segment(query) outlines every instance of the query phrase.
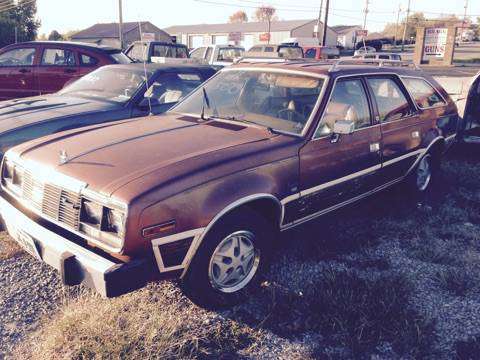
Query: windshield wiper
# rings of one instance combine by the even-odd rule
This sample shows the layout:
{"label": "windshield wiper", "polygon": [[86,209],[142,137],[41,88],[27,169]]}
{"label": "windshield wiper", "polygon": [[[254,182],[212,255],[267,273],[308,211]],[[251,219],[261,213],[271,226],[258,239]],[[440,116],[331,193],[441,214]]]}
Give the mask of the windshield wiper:
{"label": "windshield wiper", "polygon": [[280,132],[277,132],[274,128],[260,124],[257,123],[253,121],[245,119],[240,119],[234,116],[226,116],[218,117],[220,116],[215,116],[215,118],[232,121],[247,123],[262,127],[266,128],[270,133],[274,134],[278,134]]}
{"label": "windshield wiper", "polygon": [[204,87],[202,87],[203,98],[202,103],[202,109],[200,117],[204,122],[206,120],[205,115],[205,104],[210,110],[210,101],[206,91]]}

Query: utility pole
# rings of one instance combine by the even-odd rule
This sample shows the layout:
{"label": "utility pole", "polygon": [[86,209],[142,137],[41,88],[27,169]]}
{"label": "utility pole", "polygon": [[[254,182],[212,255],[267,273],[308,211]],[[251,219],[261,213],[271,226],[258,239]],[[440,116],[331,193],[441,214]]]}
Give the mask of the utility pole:
{"label": "utility pole", "polygon": [[119,0],[119,40],[121,49],[123,50],[123,13],[122,4],[122,0]]}
{"label": "utility pole", "polygon": [[329,6],[330,0],[326,0],[326,8],[324,21],[323,28],[322,46],[326,46],[327,32],[329,10]]}
{"label": "utility pole", "polygon": [[397,34],[399,22],[401,11],[401,4],[399,4],[399,6],[398,10],[396,23],[395,28],[394,38],[393,45],[396,46],[397,38]]}
{"label": "utility pole", "polygon": [[320,45],[321,39],[322,41],[321,36],[320,30],[322,14],[323,4],[323,0],[321,0],[319,9],[319,13],[317,23],[317,38]]}
{"label": "utility pole", "polygon": [[[366,0],[366,2],[364,12],[363,30],[366,31],[367,21],[367,17],[369,10],[369,0]],[[366,53],[366,37],[367,37],[364,33],[362,39],[363,42],[363,46]]]}
{"label": "utility pole", "polygon": [[408,4],[406,16],[403,33],[402,41],[402,45],[401,49],[403,53],[404,50],[404,47],[405,41],[408,25],[409,16],[411,3],[411,0],[408,0]]}
{"label": "utility pole", "polygon": [[460,42],[462,40],[465,32],[465,29],[467,21],[467,16],[468,4],[468,0],[465,0],[465,4],[464,9],[465,9],[464,14],[464,16],[462,24],[462,30],[460,38]]}
{"label": "utility pole", "polygon": [[18,42],[18,30],[17,26],[15,26],[14,31],[15,44],[19,43]]}

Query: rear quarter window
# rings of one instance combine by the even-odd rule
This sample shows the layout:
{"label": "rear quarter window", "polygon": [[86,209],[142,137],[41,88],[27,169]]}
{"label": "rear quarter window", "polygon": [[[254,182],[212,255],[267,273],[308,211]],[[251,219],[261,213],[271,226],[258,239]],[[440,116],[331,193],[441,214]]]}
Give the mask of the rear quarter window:
{"label": "rear quarter window", "polygon": [[436,89],[426,81],[422,79],[416,78],[403,78],[403,83],[404,81],[406,87],[414,99],[419,108],[423,109],[433,107],[446,105],[445,101]]}

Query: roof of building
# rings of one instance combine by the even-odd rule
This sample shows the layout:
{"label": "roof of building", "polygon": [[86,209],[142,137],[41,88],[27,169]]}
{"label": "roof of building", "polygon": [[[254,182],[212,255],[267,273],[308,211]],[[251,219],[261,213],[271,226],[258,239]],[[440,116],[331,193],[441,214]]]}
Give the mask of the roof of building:
{"label": "roof of building", "polygon": [[[167,33],[173,34],[186,33],[190,34],[201,33],[199,34],[208,33],[220,33],[243,32],[267,32],[267,24],[264,22],[247,22],[245,23],[233,23],[211,24],[184,25],[172,26],[164,29]],[[286,31],[290,31],[294,29],[318,20],[310,20],[298,20],[276,21],[271,22],[270,32]]]}
{"label": "roof of building", "polygon": [[[71,36],[72,39],[101,38],[118,38],[119,34],[119,23],[98,23]],[[140,23],[143,27],[143,25],[148,24],[154,27],[155,31],[162,32],[164,31],[162,30],[152,24],[148,22],[127,22],[123,24],[123,35],[138,28]]]}
{"label": "roof of building", "polygon": [[349,32],[353,30],[361,29],[362,27],[359,25],[341,25],[337,26],[333,26],[332,29],[339,34],[344,34]]}

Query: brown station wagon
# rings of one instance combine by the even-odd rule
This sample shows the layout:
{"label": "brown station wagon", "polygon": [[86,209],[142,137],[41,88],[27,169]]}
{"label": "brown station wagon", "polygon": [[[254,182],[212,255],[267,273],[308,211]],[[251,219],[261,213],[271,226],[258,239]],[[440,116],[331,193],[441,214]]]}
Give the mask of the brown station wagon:
{"label": "brown station wagon", "polygon": [[244,62],[221,71],[185,99],[166,115],[99,125],[56,134],[17,146],[6,153],[2,169],[0,209],[9,234],[34,256],[59,270],[65,283],[70,285],[85,283],[105,296],[115,296],[142,286],[148,281],[166,277],[179,277],[186,292],[197,302],[210,306],[229,304],[240,300],[259,280],[279,231],[284,231],[359,200],[399,182],[406,181],[415,193],[424,193],[430,188],[443,153],[456,136],[458,117],[456,107],[436,81],[421,71],[397,65],[324,63],[304,61],[268,62]]}

